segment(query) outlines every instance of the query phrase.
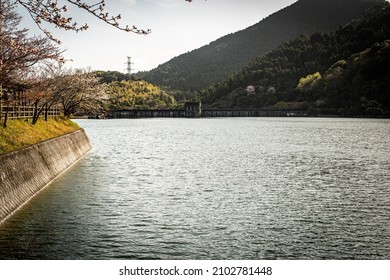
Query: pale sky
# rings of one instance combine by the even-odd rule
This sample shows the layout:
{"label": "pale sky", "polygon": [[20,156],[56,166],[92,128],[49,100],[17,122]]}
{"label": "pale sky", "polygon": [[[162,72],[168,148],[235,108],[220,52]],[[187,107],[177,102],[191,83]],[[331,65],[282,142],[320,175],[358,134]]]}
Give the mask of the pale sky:
{"label": "pale sky", "polygon": [[[66,49],[65,58],[74,60],[67,63],[67,67],[80,68],[90,68],[94,70],[106,70],[126,72],[127,55],[132,58],[134,72],[150,70],[178,55],[191,51],[209,43],[223,36],[246,28],[258,22],[269,15],[297,1],[294,0],[195,0],[191,3],[181,0],[106,0],[106,11],[113,15],[122,14],[122,25],[136,26],[143,29],[151,29],[153,33],[144,36],[123,32],[97,20],[92,16],[77,8],[70,10],[69,15],[78,19],[79,23],[88,23],[91,29],[78,33],[70,31],[60,31],[50,26],[44,26],[62,41],[61,48]],[[28,28],[33,35],[41,33],[23,9],[19,10],[25,19],[22,24]],[[70,9],[71,5],[63,0],[57,0],[62,4],[66,4]],[[99,1],[91,0],[87,3],[95,3]]]}

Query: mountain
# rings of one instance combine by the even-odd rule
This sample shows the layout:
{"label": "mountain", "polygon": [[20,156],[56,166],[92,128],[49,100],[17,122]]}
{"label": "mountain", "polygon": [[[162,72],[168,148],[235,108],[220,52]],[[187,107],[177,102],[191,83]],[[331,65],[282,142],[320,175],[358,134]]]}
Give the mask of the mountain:
{"label": "mountain", "polygon": [[213,83],[220,82],[228,76],[241,68],[257,57],[266,54],[281,43],[295,38],[301,34],[310,34],[316,31],[326,32],[331,31],[361,16],[365,10],[385,0],[300,0],[295,3],[275,13],[256,24],[246,29],[223,37],[205,46],[174,58],[150,71],[138,73],[141,78],[151,83],[171,89],[177,89],[194,91],[204,88]]}
{"label": "mountain", "polygon": [[211,85],[200,93],[204,107],[221,108],[261,108],[284,109],[308,109],[318,113],[335,114],[347,116],[368,115],[375,111],[380,115],[390,115],[390,96],[388,90],[390,83],[389,53],[390,25],[390,5],[386,2],[366,11],[363,18],[330,33],[315,32],[311,36],[301,35],[295,39],[284,43],[267,54],[256,59],[221,83]]}

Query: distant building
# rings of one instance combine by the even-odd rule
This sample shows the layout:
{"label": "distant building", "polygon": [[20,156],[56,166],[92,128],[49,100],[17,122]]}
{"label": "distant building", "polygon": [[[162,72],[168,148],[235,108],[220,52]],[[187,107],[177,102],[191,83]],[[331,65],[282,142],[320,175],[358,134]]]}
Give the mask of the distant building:
{"label": "distant building", "polygon": [[201,102],[186,102],[185,105],[185,113],[186,117],[189,117],[196,118],[201,116]]}

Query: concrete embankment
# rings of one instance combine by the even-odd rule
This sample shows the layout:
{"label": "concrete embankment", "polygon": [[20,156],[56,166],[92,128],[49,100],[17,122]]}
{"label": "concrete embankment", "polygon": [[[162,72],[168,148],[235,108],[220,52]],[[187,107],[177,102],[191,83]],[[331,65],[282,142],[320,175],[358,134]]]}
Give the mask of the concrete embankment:
{"label": "concrete embankment", "polygon": [[81,129],[74,132],[52,139],[33,145],[21,150],[5,154],[0,156],[0,224],[18,209],[57,177],[85,155],[91,148],[90,142],[84,130]]}

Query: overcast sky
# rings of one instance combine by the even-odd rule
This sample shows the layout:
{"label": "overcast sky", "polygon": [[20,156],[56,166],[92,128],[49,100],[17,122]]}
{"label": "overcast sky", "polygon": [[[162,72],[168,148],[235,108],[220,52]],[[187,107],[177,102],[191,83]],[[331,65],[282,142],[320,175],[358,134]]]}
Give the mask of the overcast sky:
{"label": "overcast sky", "polygon": [[[73,9],[69,11],[69,16],[77,18],[79,23],[89,23],[90,29],[86,31],[77,33],[70,31],[60,31],[49,26],[45,26],[62,42],[61,48],[67,49],[63,56],[74,61],[67,63],[69,67],[85,68],[89,67],[93,70],[108,70],[126,72],[127,55],[132,58],[134,72],[150,70],[174,57],[205,45],[223,36],[243,29],[258,22],[269,15],[297,1],[294,0],[195,0],[191,3],[181,0],[106,0],[106,10],[113,15],[122,14],[121,22],[130,26],[134,25],[140,28],[146,29],[150,28],[153,32],[146,36],[142,36],[117,30],[79,9]],[[38,35],[39,31],[23,9],[19,9],[24,18],[23,25],[29,28],[31,33]],[[70,8],[71,4],[63,0],[57,2],[65,4]],[[87,3],[99,2],[91,0]]]}

